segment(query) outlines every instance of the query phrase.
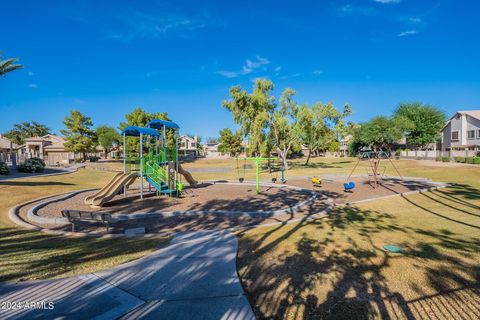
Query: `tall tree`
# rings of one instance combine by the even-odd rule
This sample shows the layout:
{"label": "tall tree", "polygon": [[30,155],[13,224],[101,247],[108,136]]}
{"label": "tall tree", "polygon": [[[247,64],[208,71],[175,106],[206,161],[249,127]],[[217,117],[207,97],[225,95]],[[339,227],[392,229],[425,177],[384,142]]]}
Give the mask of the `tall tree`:
{"label": "tall tree", "polygon": [[29,122],[23,122],[18,124],[14,124],[13,128],[9,131],[3,135],[16,144],[19,145],[23,144],[25,139],[30,138],[36,136],[42,136],[46,135],[50,133],[50,129],[46,126],[35,121]]}
{"label": "tall tree", "polygon": [[308,155],[305,164],[308,165],[311,155],[320,151],[326,151],[333,141],[340,139],[346,132],[348,127],[345,123],[344,119],[351,113],[351,109],[349,105],[345,105],[343,111],[341,112],[335,107],[333,103],[321,104],[323,103],[316,103],[310,108],[305,104],[301,106],[297,115],[298,127],[299,135],[301,144],[308,148]]}
{"label": "tall tree", "polygon": [[252,93],[248,93],[239,86],[232,87],[230,90],[230,100],[223,102],[223,106],[229,110],[233,115],[235,123],[239,124],[243,135],[248,139],[248,150],[250,154],[256,155],[260,155],[263,149],[268,149],[266,141],[266,131],[268,127],[271,113],[275,108],[274,97],[270,94],[274,87],[273,83],[269,80],[265,79],[256,79]]}
{"label": "tall tree", "polygon": [[0,76],[3,76],[12,71],[17,70],[22,68],[22,66],[23,65],[15,63],[19,60],[16,58],[9,58],[3,59],[3,57],[1,51],[0,52]]}
{"label": "tall tree", "polygon": [[242,151],[242,134],[239,130],[234,134],[229,128],[225,128],[220,131],[220,137],[218,140],[219,143],[218,150],[223,153],[226,153],[233,157],[237,157]]}
{"label": "tall tree", "polygon": [[282,162],[285,170],[288,170],[288,166],[287,157],[291,149],[299,140],[299,136],[296,122],[296,118],[298,110],[298,105],[293,99],[295,91],[291,89],[285,89],[280,99],[280,107],[275,109],[272,113],[270,127],[270,134],[272,145],[277,151]]}
{"label": "tall tree", "polygon": [[443,111],[436,107],[418,102],[414,102],[412,103],[401,103],[394,112],[394,117],[399,121],[406,121],[407,125],[406,132],[406,137],[407,143],[415,148],[424,148],[431,143],[435,143],[440,134],[441,129],[445,123],[446,117]]}
{"label": "tall tree", "polygon": [[121,140],[121,136],[120,135],[115,128],[105,125],[96,128],[96,134],[99,145],[103,147],[105,151],[105,158],[107,158],[107,154],[111,151],[114,146],[114,144],[119,144]]}
{"label": "tall tree", "polygon": [[62,134],[66,137],[66,141],[64,145],[66,150],[77,153],[82,153],[83,160],[86,161],[86,153],[94,150],[95,146],[95,131],[92,130],[93,123],[90,117],[83,114],[77,110],[72,110],[69,116],[65,117],[63,123],[67,129],[61,130]]}
{"label": "tall tree", "polygon": [[357,135],[361,145],[365,146],[375,151],[392,151],[392,146],[402,138],[405,130],[406,124],[402,119],[399,119],[382,116],[378,116],[361,125],[358,131]]}

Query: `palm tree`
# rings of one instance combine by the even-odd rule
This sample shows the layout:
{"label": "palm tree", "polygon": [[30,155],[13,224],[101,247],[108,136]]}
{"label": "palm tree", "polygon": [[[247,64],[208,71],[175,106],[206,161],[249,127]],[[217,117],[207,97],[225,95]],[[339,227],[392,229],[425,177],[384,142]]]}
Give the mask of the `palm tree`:
{"label": "palm tree", "polygon": [[4,60],[1,60],[2,58],[1,52],[0,51],[0,76],[3,76],[9,72],[22,68],[22,66],[23,65],[19,64],[14,63],[19,60],[16,58],[8,58]]}

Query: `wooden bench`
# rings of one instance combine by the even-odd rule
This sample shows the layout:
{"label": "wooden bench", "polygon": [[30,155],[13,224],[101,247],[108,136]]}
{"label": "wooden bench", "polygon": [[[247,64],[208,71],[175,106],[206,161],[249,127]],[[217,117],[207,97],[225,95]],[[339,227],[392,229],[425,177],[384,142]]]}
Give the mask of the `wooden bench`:
{"label": "wooden bench", "polygon": [[75,222],[102,222],[105,226],[108,234],[110,225],[113,221],[111,214],[107,213],[100,213],[87,211],[73,210],[62,210],[61,212],[63,217],[66,217],[72,225],[72,232],[75,232]]}

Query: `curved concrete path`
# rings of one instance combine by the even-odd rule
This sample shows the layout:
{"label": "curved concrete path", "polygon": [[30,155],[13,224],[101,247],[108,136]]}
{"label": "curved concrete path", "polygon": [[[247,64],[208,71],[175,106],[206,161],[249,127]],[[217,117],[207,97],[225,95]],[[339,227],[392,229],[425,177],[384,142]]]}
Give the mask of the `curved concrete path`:
{"label": "curved concrete path", "polygon": [[236,270],[236,256],[238,245],[237,238],[228,230],[179,233],[175,236],[170,245],[140,259],[109,270],[63,279],[0,284],[0,302],[54,302],[54,309],[38,310],[29,309],[5,310],[0,309],[0,319],[41,319],[48,318],[91,319],[254,319],[254,315],[242,288]]}

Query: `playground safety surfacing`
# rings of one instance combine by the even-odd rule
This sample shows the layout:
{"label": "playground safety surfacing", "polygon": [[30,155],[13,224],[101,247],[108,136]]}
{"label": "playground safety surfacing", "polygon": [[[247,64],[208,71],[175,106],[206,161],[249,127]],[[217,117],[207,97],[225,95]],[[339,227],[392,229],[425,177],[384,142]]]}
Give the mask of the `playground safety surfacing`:
{"label": "playground safety surfacing", "polygon": [[[145,214],[139,219],[119,221],[112,228],[111,233],[123,233],[127,228],[144,227],[148,233],[187,231],[234,228],[283,223],[287,223],[296,220],[319,217],[328,213],[334,203],[340,205],[365,201],[373,201],[381,198],[440,187],[444,184],[422,179],[385,179],[380,187],[372,188],[365,177],[354,177],[356,188],[353,193],[343,192],[343,179],[340,175],[331,177],[322,177],[322,187],[313,187],[310,180],[304,178],[290,179],[287,185],[278,184],[274,186],[270,184],[262,184],[260,194],[256,194],[254,185],[247,183],[204,183],[195,188],[187,188],[180,198],[169,198],[165,196],[156,196],[153,192],[143,199],[139,198],[138,189],[130,190],[126,199],[120,194],[103,208],[91,208],[83,203],[83,199],[93,191],[83,192],[64,200],[53,202],[39,209],[37,213],[39,216],[57,218],[61,216],[61,209],[82,210],[106,212],[123,216]],[[79,232],[105,232],[101,225],[87,223],[76,226]],[[66,231],[70,229],[69,225],[58,226],[44,225],[40,227]],[[171,216],[154,216],[150,213],[177,213]],[[28,206],[20,210],[20,216],[25,217]]]}

